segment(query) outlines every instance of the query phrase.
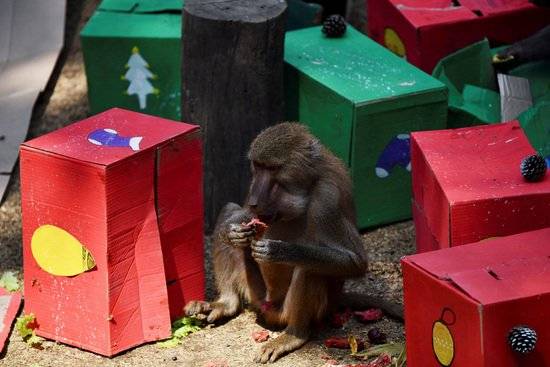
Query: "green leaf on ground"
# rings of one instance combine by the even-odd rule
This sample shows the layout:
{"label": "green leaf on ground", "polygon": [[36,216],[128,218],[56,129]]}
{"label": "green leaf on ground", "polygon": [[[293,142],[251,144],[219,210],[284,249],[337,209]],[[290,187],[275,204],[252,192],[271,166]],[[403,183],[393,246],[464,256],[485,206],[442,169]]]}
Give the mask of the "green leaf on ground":
{"label": "green leaf on ground", "polygon": [[17,318],[15,327],[18,332],[24,341],[29,345],[34,347],[38,346],[42,343],[43,339],[36,335],[35,330],[37,326],[35,317],[32,313],[28,315],[23,314]]}
{"label": "green leaf on ground", "polygon": [[175,347],[180,344],[182,339],[190,334],[195,332],[201,330],[203,326],[203,321],[195,317],[184,317],[173,322],[172,327],[172,337],[166,340],[155,343],[159,348],[171,348]]}
{"label": "green leaf on ground", "polygon": [[359,357],[364,359],[368,359],[373,357],[377,357],[383,354],[387,354],[391,357],[394,357],[394,366],[400,367],[404,365],[406,361],[406,356],[405,347],[404,343],[387,343],[385,344],[377,345],[367,349],[365,351],[356,353],[354,357]]}
{"label": "green leaf on ground", "polygon": [[16,291],[20,289],[20,284],[14,272],[10,271],[5,271],[0,278],[0,286],[10,292],[12,292]]}

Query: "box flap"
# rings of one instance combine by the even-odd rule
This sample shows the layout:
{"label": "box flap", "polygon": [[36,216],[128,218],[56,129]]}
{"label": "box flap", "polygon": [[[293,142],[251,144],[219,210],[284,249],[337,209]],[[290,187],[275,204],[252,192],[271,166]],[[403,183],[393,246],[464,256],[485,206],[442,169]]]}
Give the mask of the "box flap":
{"label": "box flap", "polygon": [[503,74],[499,73],[497,76],[501,98],[501,111],[502,121],[508,121],[517,119],[519,115],[533,105],[533,101],[530,89],[529,79]]}
{"label": "box flap", "polygon": [[501,13],[526,8],[530,8],[535,6],[528,0],[458,0],[462,6],[466,7],[471,11],[481,16]]}
{"label": "box flap", "polygon": [[98,7],[99,10],[108,11],[112,11],[134,13],[149,13],[173,11],[182,11],[184,3],[184,0],[103,0]]}
{"label": "box flap", "polygon": [[497,91],[497,85],[494,71],[491,59],[491,51],[488,40],[484,39],[461,49],[447,56],[440,60],[434,69],[432,75],[444,83],[449,89],[449,105],[452,107],[462,107],[463,101],[464,103],[462,94],[466,85],[471,85],[489,90]]}
{"label": "box flap", "polygon": [[13,322],[17,315],[21,302],[21,293],[17,292],[11,293],[0,287],[0,354],[1,354],[6,344],[6,342],[10,333]]}
{"label": "box flap", "polygon": [[169,13],[133,13],[106,11],[97,11],[92,17],[80,33],[81,37],[86,38],[102,37],[114,39],[118,38],[127,39],[153,39],[164,38],[168,39],[179,40],[182,34],[181,27],[182,15],[168,12]]}
{"label": "box flap", "polygon": [[504,237],[485,240],[472,244],[454,247],[437,251],[408,256],[404,260],[415,264],[427,272],[440,279],[450,281],[465,293],[483,304],[489,304],[546,293],[550,293],[550,285],[548,281],[550,274],[550,228]]}
{"label": "box flap", "polygon": [[432,25],[455,22],[459,22],[470,19],[474,19],[479,17],[534,7],[528,0],[391,0],[394,5],[407,19],[412,24],[417,28]]}
{"label": "box flap", "polygon": [[116,108],[114,108],[102,113],[24,143],[22,149],[36,149],[74,159],[101,165],[109,165],[145,150],[153,149],[166,141],[183,134],[198,130],[198,126]]}
{"label": "box flap", "polygon": [[[501,113],[500,109],[501,103],[501,96],[492,90],[478,87],[474,85],[466,84],[462,92],[463,104],[458,108],[469,113],[470,114],[476,116],[481,121],[485,121],[491,123],[501,122]],[[505,121],[514,120],[512,119],[506,119]]]}
{"label": "box flap", "polygon": [[413,133],[416,141],[423,153],[451,205],[477,201],[481,199],[506,198],[550,193],[550,175],[546,175],[540,182],[531,183],[524,180],[520,173],[519,165],[523,157],[536,153],[517,121],[513,122],[457,129]]}
{"label": "box flap", "polygon": [[[312,27],[287,33],[285,43],[285,62],[293,66],[301,72],[354,103],[374,103],[378,104],[387,100],[396,101],[400,96],[421,94],[431,91],[440,91],[440,100],[446,99],[443,84],[408,63],[350,26],[344,36],[340,38],[327,38],[322,33],[320,27]],[[432,94],[426,98],[434,99]]]}
{"label": "box flap", "polygon": [[519,118],[520,123],[530,142],[540,155],[546,158],[548,166],[550,167],[550,119],[547,117],[550,116],[550,101],[539,103],[533,107],[524,112]]}
{"label": "box flap", "polygon": [[392,3],[415,28],[419,28],[431,25],[437,25],[445,23],[457,22],[469,19],[475,19],[477,16],[469,9],[463,6],[457,6],[453,0],[392,0]]}

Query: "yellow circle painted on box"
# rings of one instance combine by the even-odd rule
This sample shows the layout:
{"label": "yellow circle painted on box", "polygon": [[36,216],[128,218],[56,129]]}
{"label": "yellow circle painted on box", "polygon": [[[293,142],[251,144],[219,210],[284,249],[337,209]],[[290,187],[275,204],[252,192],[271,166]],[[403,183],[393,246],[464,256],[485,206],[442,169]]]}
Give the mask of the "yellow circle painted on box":
{"label": "yellow circle painted on box", "polygon": [[91,253],[72,235],[63,229],[53,225],[42,225],[34,231],[31,241],[31,250],[34,258],[40,267],[45,271],[51,274],[59,276],[73,276],[82,273],[95,267],[95,262]]}
{"label": "yellow circle painted on box", "polygon": [[384,32],[384,42],[387,48],[396,54],[401,57],[406,57],[406,49],[402,41],[398,35],[394,30],[390,28],[386,28]]}
{"label": "yellow circle painted on box", "polygon": [[436,321],[434,324],[432,333],[433,339],[433,347],[434,351],[439,363],[443,366],[447,367],[452,363],[454,356],[454,342],[450,331],[446,325],[439,321]]}

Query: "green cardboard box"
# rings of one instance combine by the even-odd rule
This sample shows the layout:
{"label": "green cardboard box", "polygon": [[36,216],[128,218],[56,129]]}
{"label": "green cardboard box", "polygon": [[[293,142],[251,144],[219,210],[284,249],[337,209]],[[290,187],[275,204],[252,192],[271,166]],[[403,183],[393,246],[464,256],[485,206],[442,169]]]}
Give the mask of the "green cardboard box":
{"label": "green cardboard box", "polygon": [[305,123],[315,135],[349,166],[353,181],[358,223],[360,229],[410,218],[411,212],[410,143],[409,135],[410,131],[441,129],[446,128],[447,102],[447,92],[443,84],[400,58],[382,46],[350,27],[342,38],[326,38],[318,27],[287,32],[285,46],[285,82],[287,118]]}
{"label": "green cardboard box", "polygon": [[[464,48],[444,58],[438,63],[433,72],[433,76],[443,82],[449,88],[448,125],[449,129],[484,124],[501,123],[501,101],[496,78],[496,72],[492,64],[493,55],[504,47],[491,49],[488,41],[485,39]],[[523,64],[508,71],[505,74],[524,78],[529,80],[531,93],[534,106],[550,99],[550,61],[541,61]]]}
{"label": "green cardboard box", "polygon": [[183,0],[103,0],[80,34],[81,38],[88,86],[88,94],[91,114],[96,114],[114,106],[172,119],[179,120],[181,115],[181,23]]}

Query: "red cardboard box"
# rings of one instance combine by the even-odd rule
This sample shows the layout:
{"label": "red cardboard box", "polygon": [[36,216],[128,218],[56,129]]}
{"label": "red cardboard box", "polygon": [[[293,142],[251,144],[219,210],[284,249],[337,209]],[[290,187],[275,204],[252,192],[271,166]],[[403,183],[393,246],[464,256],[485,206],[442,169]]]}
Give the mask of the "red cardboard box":
{"label": "red cardboard box", "polygon": [[25,313],[35,313],[39,335],[109,356],[145,342],[170,336],[170,319],[180,315],[186,300],[204,298],[202,183],[202,147],[197,126],[112,108],[105,112],[25,143],[20,148],[25,301]]}
{"label": "red cardboard box", "polygon": [[[453,248],[405,257],[402,261],[404,284],[405,324],[407,352],[407,366],[412,367],[443,366],[470,367],[521,367],[550,366],[550,323],[548,319],[550,307],[550,228],[504,237]],[[530,354],[520,355],[509,346],[507,339],[509,331],[514,327],[521,325],[534,329],[539,337],[534,349]]]}
{"label": "red cardboard box", "polygon": [[0,286],[0,355],[2,355],[6,342],[8,338],[15,318],[19,310],[21,302],[21,292],[16,292],[10,293]]}
{"label": "red cardboard box", "polygon": [[377,0],[368,2],[368,32],[371,38],[391,49],[424,71],[430,73],[440,59],[472,43],[488,38],[494,46],[511,43],[527,37],[550,23],[550,8],[538,7],[526,0]]}
{"label": "red cardboard box", "polygon": [[465,244],[496,236],[504,236],[547,227],[550,227],[550,178],[548,174],[539,182],[530,183],[524,180],[520,172],[520,162],[524,157],[536,153],[517,121],[491,125],[449,130],[417,132],[411,134],[411,152],[413,199],[413,217],[415,222],[417,243],[417,252],[421,252]]}

